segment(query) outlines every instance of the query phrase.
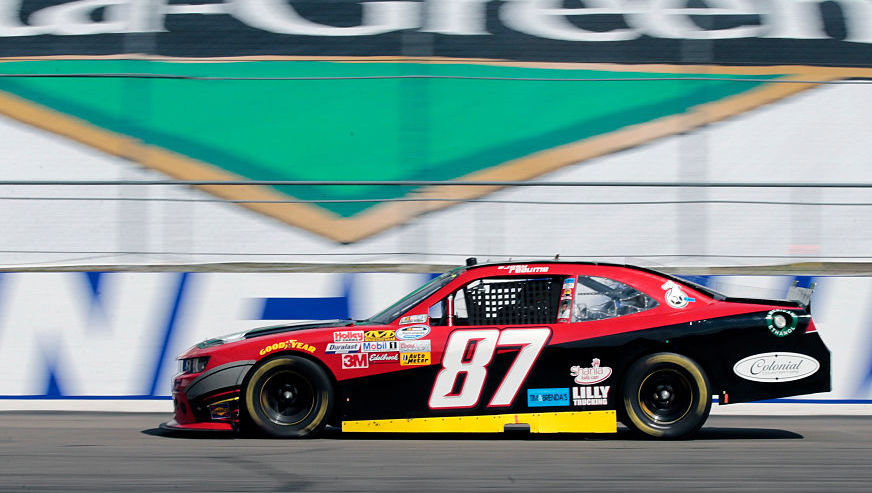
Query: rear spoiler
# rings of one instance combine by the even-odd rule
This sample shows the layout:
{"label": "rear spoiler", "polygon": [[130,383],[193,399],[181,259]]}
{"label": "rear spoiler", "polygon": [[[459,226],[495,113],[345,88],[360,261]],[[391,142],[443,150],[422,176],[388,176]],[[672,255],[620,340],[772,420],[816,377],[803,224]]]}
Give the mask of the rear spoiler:
{"label": "rear spoiler", "polygon": [[787,300],[799,303],[802,307],[808,311],[810,311],[811,298],[817,283],[811,283],[808,288],[798,287],[798,281],[795,280],[793,284],[789,289],[787,295]]}

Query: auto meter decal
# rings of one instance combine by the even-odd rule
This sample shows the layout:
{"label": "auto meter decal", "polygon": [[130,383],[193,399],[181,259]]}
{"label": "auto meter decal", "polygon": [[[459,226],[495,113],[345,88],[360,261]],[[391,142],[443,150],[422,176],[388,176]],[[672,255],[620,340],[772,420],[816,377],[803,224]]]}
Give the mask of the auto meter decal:
{"label": "auto meter decal", "polygon": [[403,341],[404,340],[414,340],[422,338],[426,336],[430,333],[430,327],[426,325],[415,325],[413,326],[402,327],[396,330],[395,336],[397,340]]}
{"label": "auto meter decal", "polygon": [[674,308],[684,308],[691,302],[696,302],[694,298],[689,297],[684,293],[679,285],[672,281],[668,281],[661,286],[662,289],[666,290],[665,299],[668,305]]}
{"label": "auto meter decal", "polygon": [[612,373],[612,367],[601,367],[599,358],[594,358],[592,361],[591,367],[583,368],[579,366],[572,366],[570,369],[571,376],[575,377],[575,384],[586,385],[595,384],[604,381],[610,377]]}
{"label": "auto meter decal", "polygon": [[815,359],[806,355],[787,352],[771,352],[753,355],[745,358],[736,363],[733,368],[735,374],[747,380],[759,382],[786,382],[798,380],[814,374],[820,367],[820,363]]}
{"label": "auto meter decal", "polygon": [[772,334],[778,337],[784,337],[793,333],[797,326],[798,322],[798,317],[794,314],[788,311],[775,309],[768,312],[766,319],[767,327]]}

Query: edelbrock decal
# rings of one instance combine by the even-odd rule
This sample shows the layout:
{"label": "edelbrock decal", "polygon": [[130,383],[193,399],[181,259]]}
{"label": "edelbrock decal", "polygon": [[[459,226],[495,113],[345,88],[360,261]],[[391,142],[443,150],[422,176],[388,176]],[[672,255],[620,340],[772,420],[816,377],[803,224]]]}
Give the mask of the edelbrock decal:
{"label": "edelbrock decal", "polygon": [[422,338],[426,336],[430,333],[430,327],[426,325],[415,325],[413,326],[402,327],[396,330],[395,336],[397,340],[414,340]]}
{"label": "edelbrock decal", "polygon": [[798,380],[814,374],[820,367],[820,363],[815,359],[806,355],[787,352],[772,352],[753,355],[741,360],[734,365],[733,370],[735,374],[747,380],[759,382],[786,382]]}

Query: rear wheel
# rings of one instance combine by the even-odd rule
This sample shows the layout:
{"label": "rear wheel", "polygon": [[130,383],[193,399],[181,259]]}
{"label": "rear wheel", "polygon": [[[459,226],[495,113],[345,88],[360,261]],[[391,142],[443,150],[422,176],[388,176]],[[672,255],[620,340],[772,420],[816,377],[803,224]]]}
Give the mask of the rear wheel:
{"label": "rear wheel", "polygon": [[711,404],[711,388],[704,371],[698,364],[689,358],[675,353],[657,353],[642,358],[634,363],[627,371],[623,386],[623,403],[627,426],[646,435],[659,438],[683,438],[695,433],[703,424],[709,415]]}
{"label": "rear wheel", "polygon": [[255,369],[245,389],[245,404],[249,419],[259,430],[271,436],[280,437],[307,437],[316,435],[323,430],[331,413],[333,402],[333,390],[330,380],[324,371],[315,363],[307,359],[293,356],[282,356],[270,360]]}

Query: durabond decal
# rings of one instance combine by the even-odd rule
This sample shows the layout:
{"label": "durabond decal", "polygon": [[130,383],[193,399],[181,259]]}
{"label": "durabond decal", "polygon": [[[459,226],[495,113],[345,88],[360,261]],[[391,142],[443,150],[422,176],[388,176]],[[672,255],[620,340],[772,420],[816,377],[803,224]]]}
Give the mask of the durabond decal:
{"label": "durabond decal", "polygon": [[570,402],[569,388],[543,388],[541,389],[528,389],[527,394],[527,403],[528,407],[563,406],[568,406]]}
{"label": "durabond decal", "polygon": [[426,325],[413,325],[415,326],[402,327],[396,330],[395,336],[397,340],[414,340],[422,338],[426,336],[430,333],[430,327]]}
{"label": "durabond decal", "polygon": [[342,330],[340,331],[334,331],[333,336],[334,342],[363,342],[365,338],[363,330]]}
{"label": "durabond decal", "polygon": [[431,342],[428,338],[428,340],[423,340],[401,341],[398,342],[398,350],[401,352],[431,352]]}
{"label": "durabond decal", "polygon": [[806,355],[787,352],[771,352],[753,355],[745,358],[736,363],[733,368],[735,374],[747,380],[759,382],[788,382],[798,380],[813,375],[820,367],[820,363],[815,359]]}
{"label": "durabond decal", "polygon": [[413,324],[426,324],[429,320],[429,316],[425,314],[415,315],[405,316],[400,319],[399,323],[400,325]]}
{"label": "durabond decal", "polygon": [[583,368],[579,366],[574,366],[570,368],[570,375],[573,376],[576,384],[585,385],[595,384],[604,381],[610,377],[612,373],[612,368],[600,366],[600,361],[597,357],[592,360],[591,367]]}
{"label": "durabond decal", "polygon": [[372,341],[361,343],[361,352],[396,352],[398,349],[398,341]]}
{"label": "durabond decal", "polygon": [[342,343],[328,343],[324,353],[330,354],[343,353],[355,353],[360,352],[360,347],[361,343],[347,342]]}
{"label": "durabond decal", "polygon": [[509,273],[514,274],[539,273],[548,273],[550,268],[546,266],[532,267],[525,265],[509,265],[507,266],[499,266],[498,269],[501,270],[508,270]]}

